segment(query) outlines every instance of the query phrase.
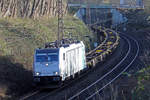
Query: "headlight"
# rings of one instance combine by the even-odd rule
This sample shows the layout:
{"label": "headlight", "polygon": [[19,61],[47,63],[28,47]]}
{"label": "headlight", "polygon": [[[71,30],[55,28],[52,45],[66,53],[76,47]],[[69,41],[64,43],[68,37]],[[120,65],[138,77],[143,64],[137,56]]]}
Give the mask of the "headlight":
{"label": "headlight", "polygon": [[50,64],[46,63],[46,67],[47,66]]}
{"label": "headlight", "polygon": [[55,75],[58,75],[58,72],[55,72]]}
{"label": "headlight", "polygon": [[55,75],[58,75],[58,72],[54,72]]}
{"label": "headlight", "polygon": [[41,74],[38,72],[35,74],[38,76]]}

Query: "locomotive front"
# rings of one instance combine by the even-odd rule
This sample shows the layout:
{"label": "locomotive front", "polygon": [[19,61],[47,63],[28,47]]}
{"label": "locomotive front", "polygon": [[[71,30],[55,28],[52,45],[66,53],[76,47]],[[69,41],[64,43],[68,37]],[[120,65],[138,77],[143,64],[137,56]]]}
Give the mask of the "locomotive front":
{"label": "locomotive front", "polygon": [[60,82],[61,80],[59,69],[59,49],[37,49],[35,50],[34,59],[33,70],[34,82],[37,84],[50,84],[55,83],[55,84]]}

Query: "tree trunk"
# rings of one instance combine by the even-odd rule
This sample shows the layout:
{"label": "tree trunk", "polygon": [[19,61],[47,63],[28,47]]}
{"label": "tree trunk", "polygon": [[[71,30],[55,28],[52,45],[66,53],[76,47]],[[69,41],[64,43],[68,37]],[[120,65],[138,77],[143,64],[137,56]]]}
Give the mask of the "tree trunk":
{"label": "tree trunk", "polygon": [[11,12],[10,11],[13,0],[10,0],[8,8],[5,14],[4,13],[4,17],[6,17],[11,16]]}
{"label": "tree trunk", "polygon": [[[26,18],[24,17],[36,18],[44,16],[50,17],[51,16],[56,16],[57,14],[57,0],[0,0],[0,17],[21,17]],[[64,7],[63,7],[65,11],[63,12],[66,12],[66,10],[65,10],[67,5],[64,2]]]}

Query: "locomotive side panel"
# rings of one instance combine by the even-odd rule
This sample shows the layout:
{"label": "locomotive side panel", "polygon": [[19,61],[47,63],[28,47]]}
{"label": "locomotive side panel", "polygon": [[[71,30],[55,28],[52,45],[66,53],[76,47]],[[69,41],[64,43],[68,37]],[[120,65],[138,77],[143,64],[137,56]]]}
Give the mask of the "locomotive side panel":
{"label": "locomotive side panel", "polygon": [[67,47],[66,54],[66,77],[69,77],[81,71],[82,69],[83,71],[86,67],[85,52],[85,48],[83,43],[78,43],[80,44],[72,44],[68,49]]}
{"label": "locomotive side panel", "polygon": [[59,51],[59,67],[60,75],[62,79],[63,82],[65,79],[66,65],[66,59],[65,55],[66,53],[64,48],[62,46]]}

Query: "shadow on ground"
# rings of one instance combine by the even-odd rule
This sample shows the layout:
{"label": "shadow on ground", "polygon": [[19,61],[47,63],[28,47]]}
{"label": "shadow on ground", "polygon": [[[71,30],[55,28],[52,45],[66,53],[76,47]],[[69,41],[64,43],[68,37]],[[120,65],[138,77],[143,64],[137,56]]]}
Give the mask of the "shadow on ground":
{"label": "shadow on ground", "polygon": [[21,95],[32,89],[32,75],[31,71],[26,70],[23,65],[18,63],[14,63],[13,57],[11,56],[0,56],[0,100],[5,98],[6,99],[14,100],[16,97]]}

